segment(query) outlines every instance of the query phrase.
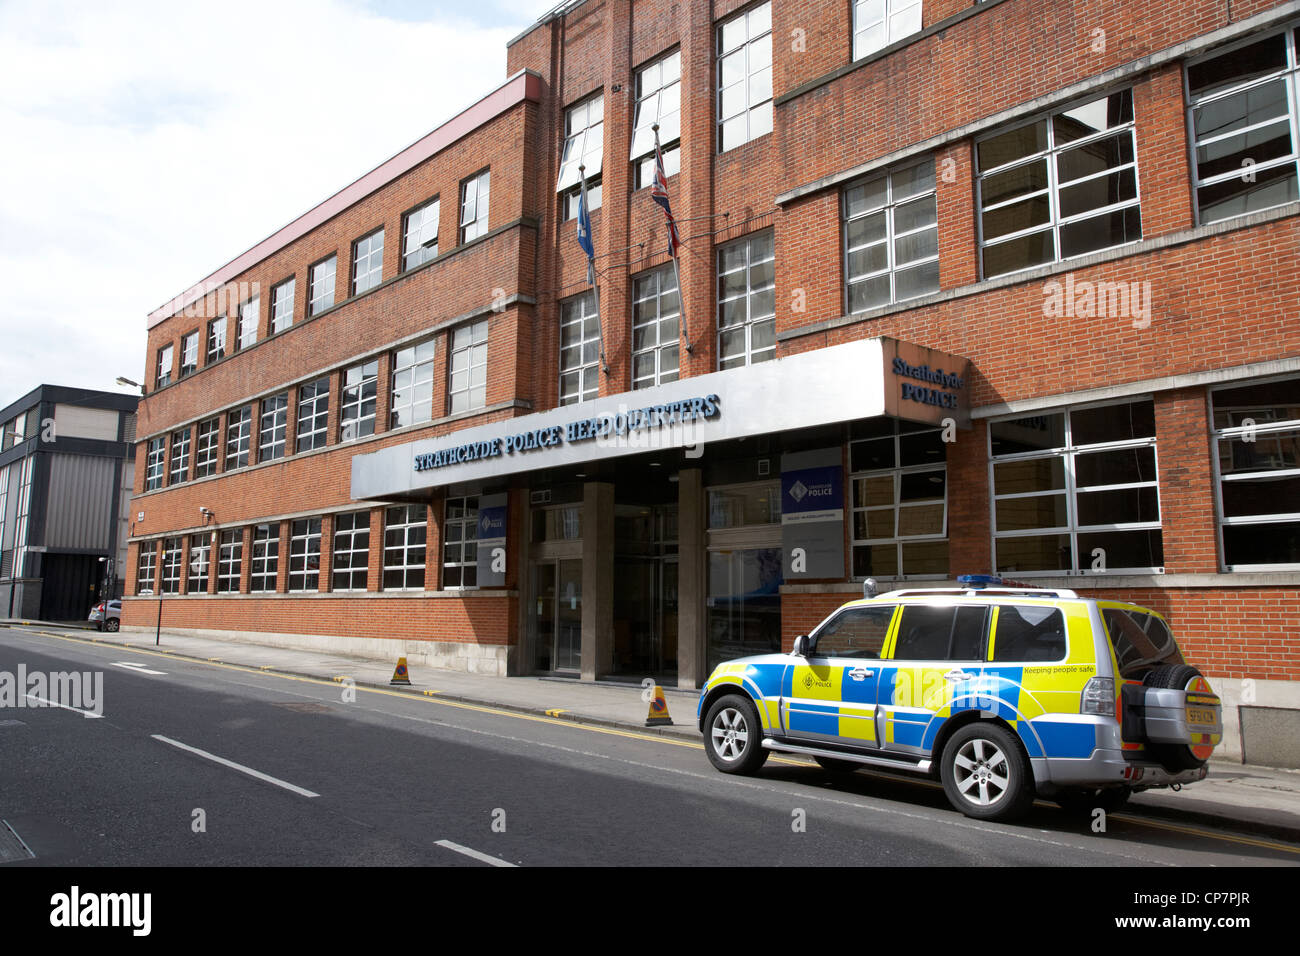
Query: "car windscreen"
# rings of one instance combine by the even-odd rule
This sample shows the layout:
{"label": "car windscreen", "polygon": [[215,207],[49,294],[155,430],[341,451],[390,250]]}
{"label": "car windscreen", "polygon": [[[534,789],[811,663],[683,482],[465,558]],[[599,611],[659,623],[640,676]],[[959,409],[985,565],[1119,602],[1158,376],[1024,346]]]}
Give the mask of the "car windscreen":
{"label": "car windscreen", "polygon": [[1148,671],[1158,666],[1183,664],[1184,660],[1170,631],[1162,619],[1153,614],[1134,609],[1106,608],[1101,613],[1114,648],[1121,679],[1141,679]]}

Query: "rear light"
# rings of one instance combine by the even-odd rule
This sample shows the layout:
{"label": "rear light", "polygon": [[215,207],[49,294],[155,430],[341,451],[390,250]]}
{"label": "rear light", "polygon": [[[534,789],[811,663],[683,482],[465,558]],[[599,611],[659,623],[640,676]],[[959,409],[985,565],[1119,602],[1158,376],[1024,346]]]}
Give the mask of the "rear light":
{"label": "rear light", "polygon": [[1116,705],[1115,686],[1112,678],[1094,677],[1088,681],[1083,690],[1081,700],[1080,713],[1101,716],[1114,716]]}

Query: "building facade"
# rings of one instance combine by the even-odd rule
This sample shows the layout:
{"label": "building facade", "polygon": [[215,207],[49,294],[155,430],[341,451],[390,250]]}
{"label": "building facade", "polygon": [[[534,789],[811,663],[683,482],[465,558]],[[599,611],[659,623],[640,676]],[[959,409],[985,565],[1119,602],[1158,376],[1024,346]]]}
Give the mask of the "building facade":
{"label": "building facade", "polygon": [[123,595],[129,533],[129,514],[135,467],[136,396],[43,384],[0,411],[0,617],[83,621],[97,600]]}
{"label": "building facade", "polygon": [[[873,576],[882,586],[988,572],[1143,604],[1162,612],[1229,704],[1229,753],[1295,766],[1300,727],[1300,269],[1300,3],[1193,0],[1132,5],[1032,0],[584,1],[562,5],[509,44],[507,80],[454,118],[149,316],[148,395],[141,404],[128,592],[162,592],[169,626],[412,657],[413,662],[483,671],[658,680],[694,688],[720,659],[787,646]],[[682,245],[675,261],[653,191],[656,133]],[[594,289],[576,227],[584,182],[594,245]],[[145,625],[156,604],[127,600],[123,624]]]}

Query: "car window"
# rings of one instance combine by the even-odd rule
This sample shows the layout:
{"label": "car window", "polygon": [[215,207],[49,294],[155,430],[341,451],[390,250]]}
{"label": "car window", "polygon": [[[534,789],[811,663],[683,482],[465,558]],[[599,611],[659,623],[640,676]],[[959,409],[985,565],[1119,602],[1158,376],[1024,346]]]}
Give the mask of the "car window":
{"label": "car window", "polygon": [[1105,608],[1102,612],[1104,622],[1114,647],[1121,678],[1138,679],[1155,666],[1185,663],[1170,631],[1160,618],[1145,612],[1115,608]]}
{"label": "car window", "polygon": [[895,660],[982,660],[984,656],[984,642],[988,609],[984,607],[953,605],[942,606],[924,605],[904,605],[893,656]]}
{"label": "car window", "polygon": [[1036,606],[1002,605],[999,611],[993,641],[993,654],[990,659],[996,662],[1037,662],[1062,660],[1065,656],[1066,644],[1064,616],[1060,610],[1052,607]]}
{"label": "car window", "polygon": [[838,657],[878,659],[881,654],[895,607],[893,605],[848,608],[842,611],[817,631],[812,655],[819,657]]}

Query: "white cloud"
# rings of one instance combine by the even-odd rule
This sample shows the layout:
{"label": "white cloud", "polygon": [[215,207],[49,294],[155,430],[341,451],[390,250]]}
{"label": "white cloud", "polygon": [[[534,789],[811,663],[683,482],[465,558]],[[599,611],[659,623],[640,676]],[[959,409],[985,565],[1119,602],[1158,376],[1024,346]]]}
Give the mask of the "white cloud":
{"label": "white cloud", "polygon": [[109,389],[116,375],[143,376],[146,314],[458,112],[505,79],[506,42],[546,9],[545,1],[448,8],[430,3],[428,20],[412,19],[409,3],[392,9],[327,0],[229,0],[218,5],[143,1],[87,5],[60,0],[11,0],[0,5],[0,188],[0,406],[43,382]]}

